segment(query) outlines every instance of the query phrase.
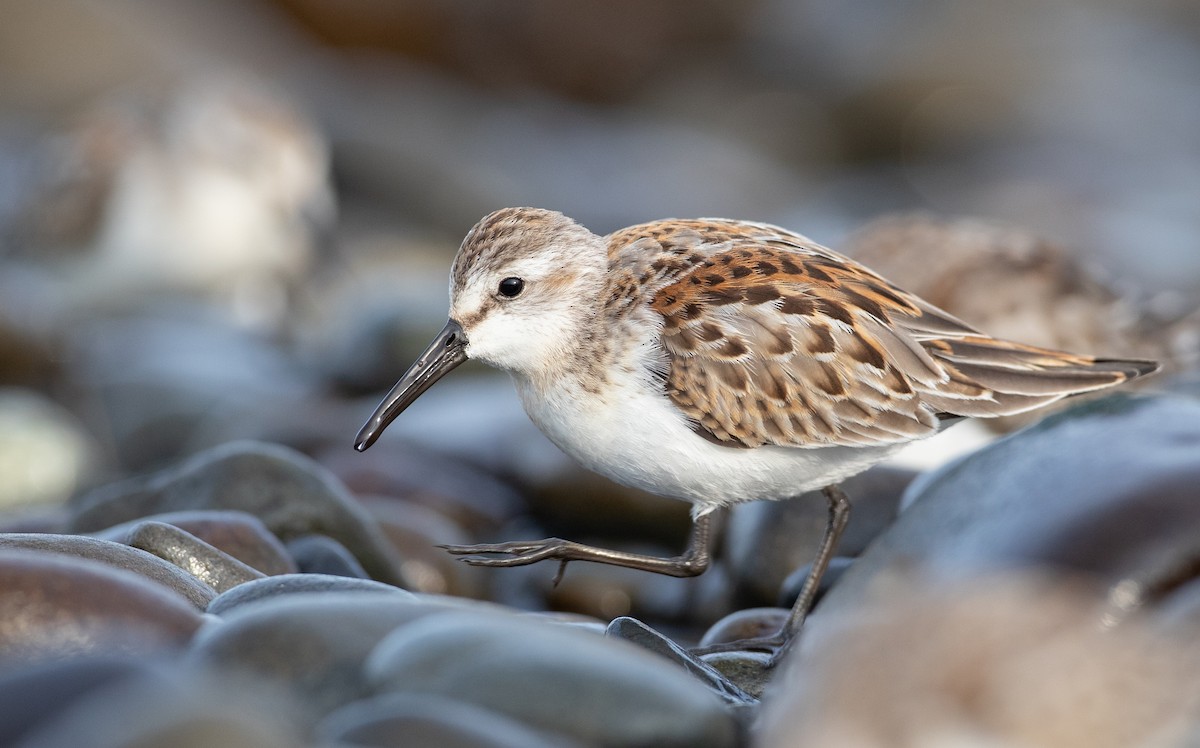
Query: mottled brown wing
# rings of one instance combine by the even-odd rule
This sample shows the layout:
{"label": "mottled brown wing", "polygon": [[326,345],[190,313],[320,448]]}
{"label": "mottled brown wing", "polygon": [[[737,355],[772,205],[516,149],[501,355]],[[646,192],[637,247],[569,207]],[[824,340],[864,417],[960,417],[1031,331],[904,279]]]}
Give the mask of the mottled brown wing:
{"label": "mottled brown wing", "polygon": [[793,235],[730,238],[655,292],[651,305],[663,318],[662,343],[669,360],[666,385],[669,396],[693,421],[698,432],[717,442],[752,447],[768,444],[807,447],[834,445],[879,445],[906,441],[935,432],[941,416],[1003,416],[1043,405],[1071,394],[1102,388],[1155,369],[1153,362],[1103,361],[992,339],[898,288],[856,263]]}

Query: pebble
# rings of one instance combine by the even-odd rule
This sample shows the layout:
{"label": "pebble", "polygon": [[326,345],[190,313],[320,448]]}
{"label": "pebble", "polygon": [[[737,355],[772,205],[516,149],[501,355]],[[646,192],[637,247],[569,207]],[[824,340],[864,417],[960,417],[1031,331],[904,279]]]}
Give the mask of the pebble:
{"label": "pebble", "polygon": [[11,664],[0,674],[0,700],[5,706],[0,712],[0,745],[15,746],[22,737],[39,725],[43,725],[56,718],[79,698],[136,676],[146,677],[158,671],[152,661],[131,656],[121,657],[110,654],[100,653],[93,656],[78,656],[65,659],[53,659],[16,667]]}
{"label": "pebble", "polygon": [[125,543],[132,547],[147,551],[179,567],[207,585],[219,594],[251,580],[262,579],[265,575],[209,544],[173,525],[154,521],[143,521],[129,531]]}
{"label": "pebble", "polygon": [[145,520],[169,524],[183,530],[266,575],[295,573],[297,569],[281,541],[254,515],[241,511],[195,510],[150,515],[92,534],[102,539],[124,542],[130,532]]}
{"label": "pebble", "polygon": [[184,646],[203,622],[203,617],[187,600],[141,575],[100,562],[53,553],[9,546],[0,550],[0,649],[9,663],[96,653],[150,653]]}
{"label": "pebble", "polygon": [[1143,617],[1105,627],[1096,599],[1104,589],[1084,580],[1012,571],[954,581],[939,587],[909,583],[878,591],[872,602],[840,614],[840,625],[807,631],[763,704],[758,744],[766,748],[802,745],[875,747],[947,745],[1026,746],[1030,748],[1109,748],[1192,745],[1200,731],[1200,694],[1195,687],[1200,665],[1200,627],[1171,632]]}
{"label": "pebble", "polygon": [[561,735],[540,731],[490,710],[452,698],[422,694],[390,693],[354,702],[333,712],[317,728],[317,733],[329,741],[353,745],[367,745],[382,748],[410,748],[417,746],[444,748],[571,748],[580,744]]}
{"label": "pebble", "polygon": [[274,599],[278,597],[307,593],[350,592],[369,592],[392,593],[411,597],[410,593],[397,587],[374,581],[343,576],[311,573],[272,576],[250,581],[232,588],[214,598],[208,607],[207,613],[223,616],[243,606]]}
{"label": "pebble", "polygon": [[295,707],[265,685],[248,683],[162,663],[159,667],[105,684],[73,702],[59,714],[30,731],[18,748],[61,748],[67,746],[87,746],[91,748],[147,748],[154,746],[245,748],[294,748],[315,745],[305,738]]}
{"label": "pebble", "polygon": [[204,610],[216,594],[215,590],[203,581],[172,563],[164,560],[151,553],[119,543],[81,536],[71,535],[37,534],[0,534],[0,549],[24,549],[57,553],[101,563],[119,569],[135,573],[179,595],[200,610]]}
{"label": "pebble", "polygon": [[[726,536],[728,561],[739,600],[745,605],[777,604],[789,576],[812,561],[828,521],[828,502],[818,490],[790,500],[751,502],[734,508]],[[905,488],[915,475],[912,471],[886,466],[879,466],[842,482],[841,487],[851,501],[852,509],[847,527],[838,548],[839,554],[855,557],[896,518]]]}
{"label": "pebble", "polygon": [[401,623],[470,602],[448,603],[440,599],[400,594],[390,591],[312,592],[288,594],[231,607],[223,617],[223,625],[207,628],[195,639],[190,660],[225,670],[252,675],[287,689],[302,703],[306,718],[314,721],[329,710],[372,694],[362,667],[364,661],[380,640]]}
{"label": "pebble", "polygon": [[356,557],[343,545],[329,536],[320,534],[311,534],[294,538],[287,543],[286,547],[299,572],[365,579],[370,577]]}
{"label": "pebble", "polygon": [[375,690],[450,696],[503,714],[539,729],[562,733],[591,746],[733,746],[739,737],[736,722],[719,697],[679,667],[637,647],[576,629],[534,619],[487,615],[473,610],[429,616],[396,629],[375,647],[366,664],[367,677]]}
{"label": "pebble", "polygon": [[92,532],[155,513],[198,509],[239,510],[255,515],[284,542],[313,532],[328,535],[349,548],[367,571],[378,580],[405,586],[399,570],[402,561],[378,527],[336,478],[314,461],[289,448],[260,442],[240,441],[227,443],[196,454],[178,464],[152,474],[105,486],[83,495],[74,503],[76,514],[70,526],[74,532]]}
{"label": "pebble", "polygon": [[1195,500],[1195,486],[1200,484],[1200,463],[1196,458],[1196,444],[1200,443],[1200,400],[1176,396],[1131,397],[1118,395],[1064,411],[917,480],[911,485],[902,516],[847,572],[821,605],[832,613],[854,608],[885,580],[916,575],[928,581],[970,578],[1000,569],[1028,568],[1090,574],[1110,584],[1175,554],[1194,554],[1194,528],[1200,525],[1200,505]]}

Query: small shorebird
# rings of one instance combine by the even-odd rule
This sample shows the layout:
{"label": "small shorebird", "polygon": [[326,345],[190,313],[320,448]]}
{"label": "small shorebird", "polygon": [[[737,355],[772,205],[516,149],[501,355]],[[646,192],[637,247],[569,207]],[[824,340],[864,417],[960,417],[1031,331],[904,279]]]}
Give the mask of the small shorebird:
{"label": "small shorebird", "polygon": [[387,425],[438,379],[470,357],[511,372],[528,417],[558,446],[587,467],[620,483],[691,502],[693,525],[686,550],[675,558],[661,558],[608,550],[555,538],[446,547],[473,565],[503,567],[546,561],[592,561],[677,576],[697,576],[709,566],[710,524],[714,509],[743,501],[786,499],[820,487],[829,503],[829,521],[816,557],[786,625],[774,636],[720,647],[770,650],[774,664],[801,626],[849,516],[849,503],[837,484],[959,417],[997,417],[1030,410],[1067,396],[1108,387],[1157,370],[1152,361],[1092,358],[990,338],[858,264],[795,233],[770,225],[721,219],[661,220],[598,236],[558,212],[513,207],[489,214],[466,235],[451,269],[449,322],[385,398],[356,439],[356,450],[367,450]]}

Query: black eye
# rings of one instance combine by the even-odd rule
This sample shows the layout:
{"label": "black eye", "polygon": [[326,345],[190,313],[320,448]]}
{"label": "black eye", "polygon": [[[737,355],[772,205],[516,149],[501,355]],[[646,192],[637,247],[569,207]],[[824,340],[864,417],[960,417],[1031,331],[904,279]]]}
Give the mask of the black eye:
{"label": "black eye", "polygon": [[502,280],[499,285],[498,290],[501,295],[507,297],[516,297],[523,291],[525,283],[521,278],[513,277],[509,277]]}

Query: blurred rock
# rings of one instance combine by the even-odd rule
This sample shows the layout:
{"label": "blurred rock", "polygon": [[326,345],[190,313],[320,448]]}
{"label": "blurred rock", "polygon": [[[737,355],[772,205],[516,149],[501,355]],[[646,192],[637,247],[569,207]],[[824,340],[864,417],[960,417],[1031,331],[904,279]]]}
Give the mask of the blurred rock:
{"label": "blurred rock", "polygon": [[362,669],[364,660],[379,641],[402,622],[465,605],[388,591],[306,592],[287,594],[228,610],[222,626],[205,629],[192,645],[192,661],[259,678],[289,691],[302,702],[307,720],[314,722],[330,710],[372,694]]}
{"label": "blurred rock", "polygon": [[131,572],[170,590],[200,610],[205,608],[217,593],[207,583],[170,562],[143,550],[119,543],[73,535],[35,534],[0,534],[0,550],[25,550],[61,554],[102,564],[118,569]]}
{"label": "blurred rock", "polygon": [[627,617],[618,617],[611,622],[604,632],[606,636],[635,644],[676,664],[708,687],[728,704],[737,707],[747,707],[755,705],[755,698],[741,689],[741,684],[728,680],[704,662],[670,639],[635,618]]}
{"label": "blurred rock", "polygon": [[78,532],[94,531],[146,515],[172,511],[206,509],[245,511],[258,517],[276,535],[285,541],[310,533],[326,534],[347,546],[370,573],[382,581],[405,586],[398,570],[402,563],[378,527],[333,476],[312,460],[284,447],[252,442],[232,442],[200,453],[164,471],[99,488],[79,498],[74,504],[77,512],[71,526]]}
{"label": "blurred rock", "polygon": [[[377,690],[450,696],[503,714],[541,729],[560,732],[591,745],[733,746],[737,740],[734,722],[717,697],[674,665],[636,647],[569,627],[534,620],[460,612],[426,617],[397,629],[380,643],[365,665],[369,680]],[[580,693],[588,694],[586,708],[581,708]]]}
{"label": "blurred rock", "polygon": [[356,593],[363,592],[394,593],[408,596],[408,592],[396,587],[367,579],[311,573],[272,576],[247,582],[220,594],[208,605],[207,612],[216,615],[224,616],[243,606],[284,596],[311,593],[350,592]]}
{"label": "blurred rock", "polygon": [[[797,569],[810,563],[814,558],[828,521],[828,502],[818,490],[790,500],[753,502],[737,506],[733,511],[726,535],[726,554],[737,592],[745,605],[777,604],[786,579]],[[840,555],[855,556],[862,552],[877,535],[886,529],[898,513],[901,495],[914,476],[913,471],[885,466],[880,466],[850,478],[841,484],[852,505],[849,522],[837,550]]]}
{"label": "blurred rock", "polygon": [[310,412],[310,403],[318,400],[318,383],[270,337],[231,327],[206,307],[176,299],[150,303],[138,314],[114,318],[94,317],[73,322],[65,332],[65,357],[73,365],[64,373],[79,409],[92,429],[108,437],[109,447],[125,470],[142,471],[160,467],[190,450],[210,422],[261,418],[264,411],[287,410]]}
{"label": "blurred rock", "polygon": [[[827,592],[835,586],[847,570],[853,565],[854,559],[841,556],[831,558],[825,572],[821,578],[814,601],[814,607],[820,602]],[[812,566],[811,562],[794,570],[782,583],[777,601],[777,605],[790,607],[798,598]]]}
{"label": "blurred rock", "polygon": [[1090,575],[1109,585],[1164,559],[1195,553],[1195,530],[1200,524],[1200,507],[1194,500],[1194,487],[1200,480],[1200,467],[1195,458],[1195,444],[1200,443],[1200,401],[1184,397],[1131,397],[1119,395],[1087,403],[1051,417],[933,473],[922,476],[910,486],[904,510],[895,524],[869,548],[830,592],[812,621],[857,607],[876,585],[886,585],[889,579],[915,577],[930,585],[1010,568],[1055,569]]}
{"label": "blurred rock", "polygon": [[412,585],[414,591],[470,597],[480,597],[485,589],[488,570],[463,564],[437,546],[444,544],[466,544],[472,541],[462,528],[436,509],[415,502],[385,497],[360,495],[359,500],[380,526],[404,559],[402,572]]}
{"label": "blurred rock", "polygon": [[[484,401],[497,390],[493,387],[457,387],[453,380],[429,392],[430,405],[424,395],[389,428],[383,439],[363,454],[350,448],[355,430],[365,421],[378,401],[376,397],[365,403],[343,446],[322,450],[318,459],[358,495],[396,498],[435,509],[472,534],[490,533],[527,507],[524,497],[496,476],[520,463],[514,452],[527,446],[524,436],[530,434],[544,442],[544,446],[557,452],[533,426],[517,405],[514,413],[505,405],[498,408],[506,414],[501,419]],[[503,434],[506,423],[518,432],[511,440]],[[394,439],[393,432],[404,433],[404,439]],[[512,456],[518,463],[506,462]]]}
{"label": "blurred rock", "polygon": [[318,534],[310,534],[297,537],[287,542],[287,550],[296,564],[300,572],[307,573],[339,576],[351,578],[368,579],[369,575],[351,552],[338,541],[326,535]]}
{"label": "blurred rock", "polygon": [[91,560],[32,550],[0,549],[0,647],[9,663],[92,654],[144,654],[179,648],[188,641],[204,619],[185,599],[140,575]]}
{"label": "blurred rock", "polygon": [[125,542],[130,532],[145,520],[170,524],[206,542],[266,575],[287,574],[297,572],[296,568],[283,545],[256,516],[243,511],[195,510],[149,515],[143,518],[109,528],[94,534],[97,538]]}
{"label": "blurred rock", "polygon": [[206,584],[219,594],[248,581],[264,578],[263,574],[220,550],[173,525],[154,521],[144,521],[131,528],[124,542],[132,547],[146,551],[177,566]]}
{"label": "blurred rock", "polygon": [[436,746],[440,748],[571,748],[579,744],[559,734],[540,731],[490,710],[451,698],[420,694],[390,693],[354,702],[331,713],[317,728],[317,733],[326,740],[340,744],[377,746],[381,748],[408,748],[412,746]]}
{"label": "blurred rock", "polygon": [[0,676],[0,699],[7,707],[0,711],[0,745],[15,746],[30,731],[35,730],[71,707],[76,700],[100,689],[108,688],[135,677],[150,678],[157,668],[142,658],[98,654],[31,664],[15,668],[11,662]]}
{"label": "blurred rock", "polygon": [[308,744],[300,730],[295,707],[267,688],[250,688],[247,684],[183,670],[137,674],[92,691],[72,704],[53,720],[37,726],[19,746],[23,748],[53,748],[84,745],[96,748],[135,748],[151,746],[250,748],[292,748]]}
{"label": "blurred rock", "polygon": [[790,608],[749,608],[733,612],[713,624],[705,633],[699,643],[700,648],[716,644],[771,636],[779,632],[787,620],[790,613]]}
{"label": "blurred rock", "polygon": [[1047,579],[1034,574],[962,579],[944,588],[900,586],[841,618],[839,625],[806,632],[771,692],[762,714],[761,745],[770,748],[799,745],[908,746],[949,745],[1014,745],[1062,748],[1191,745],[1200,733],[1200,698],[1194,686],[1200,665],[1197,631],[1169,633],[1142,620],[1130,620],[1115,628],[1102,627],[1096,589],[1069,579]]}
{"label": "blurred rock", "polygon": [[64,502],[90,478],[99,461],[99,448],[94,437],[87,433],[77,419],[63,408],[33,390],[0,387],[0,474],[5,477],[0,483],[0,511],[23,506],[52,505]]}

